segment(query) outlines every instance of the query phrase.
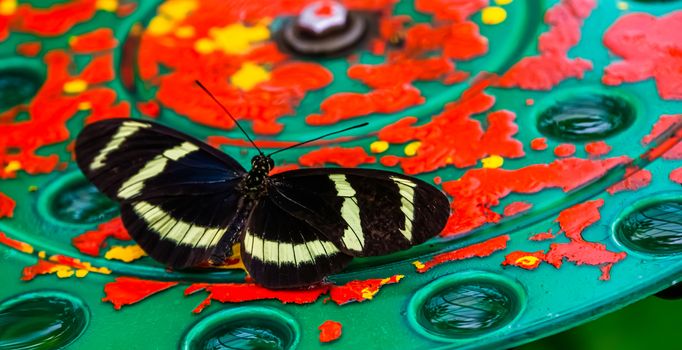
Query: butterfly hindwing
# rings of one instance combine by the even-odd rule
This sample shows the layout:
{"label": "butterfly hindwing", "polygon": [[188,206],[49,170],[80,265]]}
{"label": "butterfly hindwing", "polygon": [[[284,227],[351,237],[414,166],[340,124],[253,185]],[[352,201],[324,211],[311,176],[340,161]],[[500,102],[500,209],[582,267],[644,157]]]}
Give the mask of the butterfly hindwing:
{"label": "butterfly hindwing", "polygon": [[271,177],[271,189],[268,194],[276,203],[294,216],[318,228],[320,232],[335,243],[343,252],[355,256],[377,256],[405,249],[425,241],[441,232],[450,213],[449,203],[444,194],[434,187],[418,179],[391,172],[366,169],[303,169],[281,173]]}
{"label": "butterfly hindwing", "polygon": [[352,257],[340,251],[333,242],[323,235],[318,229],[306,222],[293,216],[268,198],[264,198],[255,208],[244,233],[241,248],[241,256],[250,275],[262,285],[272,288],[289,288],[306,286],[320,281],[328,275],[342,270],[350,261]]}
{"label": "butterfly hindwing", "polygon": [[246,171],[237,162],[223,153],[193,138],[155,123],[126,119],[111,119],[88,125],[79,135],[75,148],[78,165],[89,180],[104,193],[120,203],[123,221],[129,233],[151,257],[170,266],[179,267],[193,266],[206,261],[216,250],[227,249],[236,236],[238,230],[230,225],[241,215],[247,215],[235,188]]}

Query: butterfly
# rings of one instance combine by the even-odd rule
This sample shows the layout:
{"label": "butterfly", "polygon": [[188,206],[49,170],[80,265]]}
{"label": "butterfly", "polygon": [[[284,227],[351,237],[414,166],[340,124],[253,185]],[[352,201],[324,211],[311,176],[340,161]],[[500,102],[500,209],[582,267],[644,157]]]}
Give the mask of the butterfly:
{"label": "butterfly", "polygon": [[99,190],[120,204],[122,221],[131,236],[150,257],[174,269],[220,263],[230,256],[233,244],[239,243],[241,257],[248,273],[256,282],[268,288],[291,288],[307,286],[321,281],[327,276],[342,270],[355,257],[378,256],[405,249],[425,241],[441,232],[450,214],[449,201],[440,190],[421,180],[394,172],[369,169],[341,168],[313,168],[293,170],[269,175],[275,162],[254,144],[259,153],[251,159],[251,169],[247,172],[235,159],[195,138],[157,123],[134,119],[108,119],[88,125],[78,135],[75,146],[76,161],[82,172]]}

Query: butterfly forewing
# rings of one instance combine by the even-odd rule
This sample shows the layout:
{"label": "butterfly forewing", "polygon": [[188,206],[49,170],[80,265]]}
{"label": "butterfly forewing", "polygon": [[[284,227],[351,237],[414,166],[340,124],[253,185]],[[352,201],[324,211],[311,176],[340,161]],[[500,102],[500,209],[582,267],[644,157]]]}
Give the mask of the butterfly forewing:
{"label": "butterfly forewing", "polygon": [[446,197],[434,187],[418,179],[395,173],[368,169],[305,169],[286,172],[275,175],[271,178],[272,185],[268,195],[280,206],[294,216],[319,228],[320,232],[335,243],[345,253],[355,256],[375,256],[409,248],[413,245],[421,243],[441,232],[449,215],[449,203]]}
{"label": "butterfly forewing", "polygon": [[279,288],[299,287],[318,282],[328,275],[342,270],[350,261],[352,257],[344,253],[330,240],[311,224],[293,216],[267,197],[257,205],[250,219],[243,238],[241,248],[241,256],[250,275],[257,281],[266,287]]}
{"label": "butterfly forewing", "polygon": [[91,182],[111,198],[120,202],[123,221],[130,234],[150,256],[170,266],[177,267],[191,266],[207,261],[216,250],[229,250],[229,244],[237,237],[238,229],[230,226],[244,208],[235,188],[245,171],[236,161],[215,149],[191,137],[154,123],[125,119],[112,119],[87,126],[78,137],[75,148],[78,165]]}

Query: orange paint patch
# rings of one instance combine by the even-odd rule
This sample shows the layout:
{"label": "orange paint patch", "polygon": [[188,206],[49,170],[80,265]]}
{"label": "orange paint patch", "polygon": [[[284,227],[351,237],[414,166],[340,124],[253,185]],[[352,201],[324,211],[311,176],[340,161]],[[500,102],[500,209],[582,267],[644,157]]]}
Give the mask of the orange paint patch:
{"label": "orange paint patch", "polygon": [[0,218],[6,217],[9,218],[13,217],[14,210],[16,205],[16,202],[11,198],[5,194],[1,192],[0,193]]}
{"label": "orange paint patch", "polygon": [[531,140],[530,146],[532,150],[539,151],[544,150],[548,147],[546,138],[533,138],[535,139]]}
{"label": "orange paint patch", "polygon": [[105,297],[101,300],[104,302],[111,302],[118,311],[122,306],[134,304],[152,295],[177,285],[180,282],[152,281],[129,277],[117,277],[114,282],[107,283],[104,287]]}
{"label": "orange paint patch", "polygon": [[82,253],[93,256],[99,256],[100,250],[106,246],[106,240],[111,237],[120,240],[128,241],[132,239],[123,225],[119,216],[109,221],[99,225],[96,230],[88,231],[72,239],[72,244]]}
{"label": "orange paint patch", "polygon": [[311,151],[301,156],[298,160],[301,165],[311,167],[320,167],[329,164],[335,164],[344,167],[356,167],[362,164],[370,164],[376,162],[376,158],[368,155],[366,151],[361,147],[346,148],[342,147],[326,147]]}
{"label": "orange paint patch", "polygon": [[0,231],[0,244],[3,244],[9,247],[25,253],[31,254],[34,252],[34,248],[29,244],[10,238],[4,233]]}
{"label": "orange paint patch", "polygon": [[66,278],[71,277],[74,275],[79,278],[85,277],[90,272],[102,274],[111,274],[110,270],[104,267],[94,267],[88,262],[84,262],[78,259],[62,255],[53,255],[48,260],[40,259],[38,261],[35,265],[25,267],[22,272],[22,280],[27,281],[31,280],[40,275],[51,274],[55,274],[60,278]]}
{"label": "orange paint patch", "polygon": [[18,44],[16,48],[17,53],[24,56],[29,57],[33,57],[37,56],[42,48],[42,46],[41,42],[37,41],[35,42],[29,42]]}
{"label": "orange paint patch", "polygon": [[319,341],[325,343],[329,342],[334,341],[341,337],[342,333],[342,327],[341,323],[335,321],[327,320],[317,328],[320,330]]}
{"label": "orange paint patch", "polygon": [[417,272],[423,273],[439,265],[447,262],[468,259],[474,257],[486,257],[497,251],[505,249],[510,238],[508,234],[502,236],[496,237],[480,243],[475,244],[449,252],[436,255],[430,260],[423,263],[419,261],[415,261],[413,264],[417,268]]}
{"label": "orange paint patch", "polygon": [[587,153],[592,157],[600,157],[609,153],[610,152],[612,148],[607,144],[603,141],[598,141],[594,142],[591,142],[586,144],[584,148]]}
{"label": "orange paint patch", "polygon": [[670,180],[679,184],[682,184],[682,167],[681,167],[674,170],[669,174],[669,178]]}
{"label": "orange paint patch", "polygon": [[561,144],[557,146],[556,146],[554,150],[554,154],[558,157],[568,157],[574,155],[576,149],[575,145],[571,144]]}
{"label": "orange paint patch", "polygon": [[652,175],[650,171],[646,169],[639,169],[635,167],[627,167],[623,180],[613,185],[607,189],[607,192],[612,195],[618,192],[625,191],[625,190],[634,191],[649,185],[652,179]]}
{"label": "orange paint patch", "polygon": [[136,105],[137,109],[139,110],[141,114],[152,118],[157,118],[160,114],[160,107],[157,101],[152,100],[150,101],[142,102],[138,102]]}
{"label": "orange paint patch", "polygon": [[73,52],[81,54],[101,52],[114,49],[118,45],[118,41],[114,37],[112,29],[108,28],[100,28],[88,33],[73,37],[69,40],[69,44]]}
{"label": "orange paint patch", "polygon": [[382,279],[373,279],[358,281],[352,281],[340,286],[332,285],[330,292],[330,299],[339,305],[342,305],[353,302],[362,302],[366,300],[371,300],[379,291],[383,285],[397,283],[405,276],[401,275],[395,275],[391,277]]}
{"label": "orange paint patch", "polygon": [[555,238],[556,236],[553,234],[551,229],[550,229],[546,232],[544,232],[536,234],[530,237],[529,236],[529,240],[535,241],[539,241],[551,239]]}
{"label": "orange paint patch", "polygon": [[[666,132],[675,128],[679,128],[682,123],[682,114],[675,115],[662,115],[659,119],[653,126],[651,132],[642,139],[643,144],[648,144],[660,137]],[[673,160],[682,159],[682,142],[679,142],[680,137],[678,136],[670,140],[674,142],[662,155],[663,158]],[[651,158],[656,158],[658,155],[652,155]],[[666,146],[665,149],[669,145],[662,144],[661,146]]]}
{"label": "orange paint patch", "polygon": [[513,202],[506,206],[503,211],[503,215],[507,217],[516,215],[520,213],[524,212],[532,208],[532,204],[531,203],[523,202]]}

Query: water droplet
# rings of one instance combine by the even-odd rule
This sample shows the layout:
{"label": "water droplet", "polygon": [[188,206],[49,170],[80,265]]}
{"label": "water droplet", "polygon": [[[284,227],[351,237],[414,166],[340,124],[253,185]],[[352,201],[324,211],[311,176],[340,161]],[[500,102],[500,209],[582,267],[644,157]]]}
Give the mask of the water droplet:
{"label": "water droplet", "polygon": [[88,312],[80,301],[62,293],[48,293],[42,292],[23,295],[0,304],[0,349],[11,350],[55,349],[64,347],[79,337],[85,329],[88,323]]}
{"label": "water droplet", "polygon": [[489,281],[482,281],[470,280],[451,285],[435,292],[425,300],[421,308],[419,321],[428,331],[448,337],[471,336],[497,329],[508,323],[515,317],[517,310],[515,296],[508,288]]}
{"label": "water droplet", "polygon": [[63,187],[55,196],[51,202],[51,211],[55,217],[63,221],[74,223],[81,223],[90,224],[103,222],[113,217],[117,214],[118,210],[116,203],[112,201],[104,195],[95,187],[83,179],[83,181],[72,182]]}
{"label": "water droplet", "polygon": [[616,227],[616,238],[631,249],[647,253],[656,254],[673,254],[682,252],[682,203],[675,201],[667,201],[646,206],[628,215],[620,220]]}
{"label": "water droplet", "polygon": [[256,349],[261,350],[283,350],[295,348],[298,341],[298,327],[289,316],[277,310],[262,308],[244,307],[224,311],[212,315],[204,319],[191,329],[183,343],[183,349],[226,350]]}
{"label": "water droplet", "polygon": [[42,79],[35,73],[31,71],[17,68],[12,68],[6,70],[0,71],[0,112],[4,111],[8,109],[30,101],[40,87]]}
{"label": "water droplet", "polygon": [[542,134],[555,139],[565,141],[575,141],[600,140],[613,135],[629,127],[634,121],[636,112],[633,106],[623,98],[613,96],[594,94],[577,94],[559,100],[540,114],[537,123],[537,127]]}

